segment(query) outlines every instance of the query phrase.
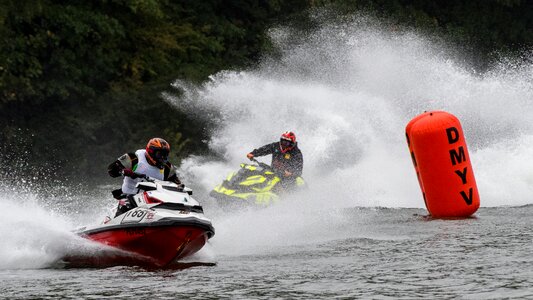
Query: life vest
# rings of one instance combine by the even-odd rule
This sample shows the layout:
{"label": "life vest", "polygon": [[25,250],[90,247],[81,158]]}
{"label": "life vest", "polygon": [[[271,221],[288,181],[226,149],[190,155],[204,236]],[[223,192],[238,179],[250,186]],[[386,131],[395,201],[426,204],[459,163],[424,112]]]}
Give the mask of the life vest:
{"label": "life vest", "polygon": [[[145,154],[146,150],[141,149],[134,152],[138,159],[137,165],[132,166],[135,173],[147,175],[148,176],[160,180],[164,180],[164,168],[160,169],[154,166],[150,165],[146,159]],[[133,179],[129,177],[124,177],[122,188],[122,192],[125,194],[135,194],[139,191],[136,188],[136,184],[143,180],[140,178]]]}

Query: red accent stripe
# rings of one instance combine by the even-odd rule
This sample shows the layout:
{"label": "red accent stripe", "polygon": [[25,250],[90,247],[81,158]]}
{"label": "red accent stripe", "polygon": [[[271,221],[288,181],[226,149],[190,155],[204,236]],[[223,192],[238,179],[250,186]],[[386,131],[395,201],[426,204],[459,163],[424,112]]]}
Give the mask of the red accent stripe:
{"label": "red accent stripe", "polygon": [[161,200],[154,197],[149,196],[147,193],[148,192],[143,192],[143,197],[144,199],[147,204],[162,203],[162,201]]}

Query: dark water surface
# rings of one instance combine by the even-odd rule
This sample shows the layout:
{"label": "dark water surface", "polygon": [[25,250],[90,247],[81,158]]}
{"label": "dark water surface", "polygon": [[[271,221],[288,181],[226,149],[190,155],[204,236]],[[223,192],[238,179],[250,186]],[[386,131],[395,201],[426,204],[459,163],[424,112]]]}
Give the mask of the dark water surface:
{"label": "dark water surface", "polygon": [[[303,232],[306,238],[261,248],[256,255],[251,251],[241,251],[250,240],[236,238],[231,245],[212,240],[208,246],[214,254],[214,266],[195,266],[178,270],[146,270],[135,267],[115,267],[103,269],[68,269],[53,267],[38,269],[0,269],[0,298],[11,299],[89,298],[96,299],[107,297],[118,299],[143,298],[174,299],[178,298],[215,299],[226,298],[254,299],[367,298],[409,299],[414,298],[457,298],[476,299],[533,298],[533,253],[531,224],[532,206],[515,207],[481,208],[474,218],[458,220],[428,220],[423,209],[342,209],[336,213],[344,221],[333,225],[324,223],[324,229],[316,225]],[[222,238],[228,233],[221,230]],[[331,231],[331,238],[327,239],[328,231]],[[312,232],[318,233],[315,240]]]}

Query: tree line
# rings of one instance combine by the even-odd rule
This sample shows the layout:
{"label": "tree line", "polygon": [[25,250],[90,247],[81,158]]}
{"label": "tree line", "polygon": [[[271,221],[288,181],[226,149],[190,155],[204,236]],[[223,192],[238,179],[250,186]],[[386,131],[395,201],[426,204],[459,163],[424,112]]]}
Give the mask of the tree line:
{"label": "tree line", "polygon": [[159,95],[177,78],[200,83],[208,76],[221,70],[251,68],[271,46],[265,30],[281,22],[305,27],[310,9],[331,9],[341,15],[363,12],[407,26],[443,35],[469,52],[479,66],[487,65],[495,60],[498,53],[519,56],[530,51],[533,39],[533,2],[525,0],[428,1],[420,0],[247,0],[206,1],[188,0],[69,0],[1,0],[0,5],[0,147],[3,171],[13,169],[71,176],[79,175],[83,178],[105,174],[105,166],[123,152],[136,149],[151,137],[160,135],[173,145],[173,161],[177,163],[189,154],[206,152],[207,127],[214,126],[191,118],[162,101]]}

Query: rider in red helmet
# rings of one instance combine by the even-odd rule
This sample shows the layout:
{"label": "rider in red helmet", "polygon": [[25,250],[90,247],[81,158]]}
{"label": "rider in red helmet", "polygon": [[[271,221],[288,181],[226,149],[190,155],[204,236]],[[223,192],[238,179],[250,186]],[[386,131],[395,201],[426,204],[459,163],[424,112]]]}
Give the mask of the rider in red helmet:
{"label": "rider in red helmet", "polygon": [[279,142],[275,142],[258,148],[247,154],[247,156],[251,161],[254,157],[272,154],[272,167],[277,174],[282,180],[284,187],[288,187],[295,184],[296,178],[302,175],[303,165],[303,156],[298,146],[295,134],[290,131],[286,131],[281,136]]}
{"label": "rider in red helmet", "polygon": [[[140,149],[133,153],[126,153],[108,166],[108,172],[111,177],[115,177],[124,176],[122,187],[123,188],[113,191],[113,196],[118,199],[127,199],[131,196],[137,193],[136,184],[142,180],[142,175],[160,180],[171,181],[181,186],[181,183],[177,176],[176,167],[171,164],[168,160],[170,150],[170,146],[168,142],[161,138],[153,138],[149,140],[145,149]],[[116,215],[123,213],[132,208],[129,202],[122,205],[119,204],[119,208]]]}

